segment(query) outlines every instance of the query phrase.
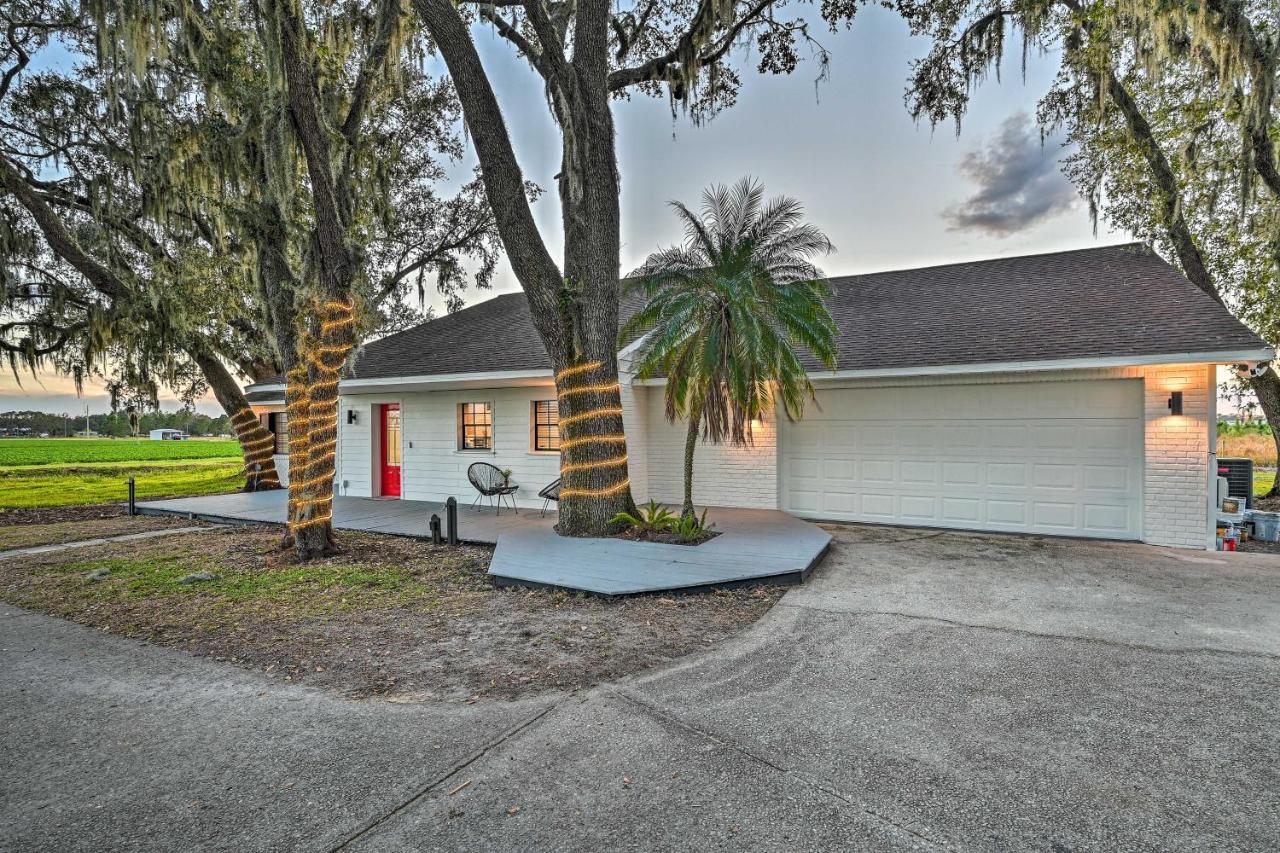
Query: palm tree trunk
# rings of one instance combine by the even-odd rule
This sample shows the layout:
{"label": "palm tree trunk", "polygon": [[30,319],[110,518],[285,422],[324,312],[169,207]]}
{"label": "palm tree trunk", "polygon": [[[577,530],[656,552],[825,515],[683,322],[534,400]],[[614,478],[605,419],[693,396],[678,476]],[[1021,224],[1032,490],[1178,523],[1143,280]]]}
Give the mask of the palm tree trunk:
{"label": "palm tree trunk", "polygon": [[693,469],[695,449],[697,444],[702,411],[701,407],[695,404],[691,409],[689,417],[685,446],[684,461],[684,492],[681,517],[693,517],[695,513],[692,495],[693,483]]}

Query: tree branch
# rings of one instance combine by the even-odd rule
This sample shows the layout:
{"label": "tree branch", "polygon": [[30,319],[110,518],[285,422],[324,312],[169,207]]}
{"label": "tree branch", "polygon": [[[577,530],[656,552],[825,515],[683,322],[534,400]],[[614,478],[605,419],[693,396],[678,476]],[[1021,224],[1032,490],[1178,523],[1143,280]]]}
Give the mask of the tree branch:
{"label": "tree branch", "polygon": [[465,23],[450,0],[413,0],[413,6],[429,30],[448,68],[464,112],[464,117],[481,165],[484,184],[505,249],[535,312],[545,314],[557,312],[561,274],[539,233],[529,205],[524,182],[500,108]]}
{"label": "tree branch", "polygon": [[680,36],[675,47],[663,55],[652,58],[640,65],[616,70],[609,74],[608,83],[609,91],[618,91],[641,82],[656,82],[666,80],[670,67],[679,64],[683,57],[696,55],[698,65],[704,65],[713,62],[725,53],[744,29],[760,21],[760,15],[773,4],[776,0],[759,0],[739,19],[730,26],[721,43],[712,51],[706,54],[696,53],[702,49],[702,42],[711,37],[718,22],[716,4],[711,0],[701,0],[698,10],[688,29]]}

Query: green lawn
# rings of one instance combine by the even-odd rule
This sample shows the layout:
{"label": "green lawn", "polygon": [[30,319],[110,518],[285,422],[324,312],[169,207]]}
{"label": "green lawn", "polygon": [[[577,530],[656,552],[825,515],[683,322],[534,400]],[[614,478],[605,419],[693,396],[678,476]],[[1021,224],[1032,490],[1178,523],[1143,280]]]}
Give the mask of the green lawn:
{"label": "green lawn", "polygon": [[237,459],[241,454],[238,442],[227,439],[200,439],[184,441],[152,441],[148,439],[94,439],[51,438],[47,439],[0,439],[0,469],[18,466],[163,460]]}
{"label": "green lawn", "polygon": [[43,465],[0,468],[0,508],[24,508],[119,502],[127,499],[127,479],[132,476],[136,481],[138,499],[223,493],[238,490],[243,484],[242,463],[237,453],[236,459],[195,459],[184,462],[178,461],[108,463],[93,463],[81,465]]}
{"label": "green lawn", "polygon": [[1259,471],[1255,470],[1254,479],[1254,488],[1255,494],[1261,494],[1267,491],[1272,487],[1276,474],[1274,471]]}

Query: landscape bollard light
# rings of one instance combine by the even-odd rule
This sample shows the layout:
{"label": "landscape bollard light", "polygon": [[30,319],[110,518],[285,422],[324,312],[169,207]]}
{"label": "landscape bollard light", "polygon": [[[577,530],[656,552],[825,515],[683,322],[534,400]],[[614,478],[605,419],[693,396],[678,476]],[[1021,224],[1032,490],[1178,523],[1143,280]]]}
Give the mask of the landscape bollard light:
{"label": "landscape bollard light", "polygon": [[453,545],[459,544],[457,532],[457,499],[451,496],[446,500],[446,512],[447,538],[448,544]]}
{"label": "landscape bollard light", "polygon": [[439,515],[432,513],[430,520],[430,526],[431,540],[434,545],[438,545],[442,543],[441,522]]}
{"label": "landscape bollard light", "polygon": [[134,477],[128,478],[128,512],[129,516],[136,516],[136,482]]}

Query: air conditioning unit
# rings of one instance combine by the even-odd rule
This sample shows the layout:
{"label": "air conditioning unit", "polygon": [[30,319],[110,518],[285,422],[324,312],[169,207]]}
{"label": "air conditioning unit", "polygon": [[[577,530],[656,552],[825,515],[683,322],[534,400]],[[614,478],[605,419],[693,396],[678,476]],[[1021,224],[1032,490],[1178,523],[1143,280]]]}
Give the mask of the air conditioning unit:
{"label": "air conditioning unit", "polygon": [[1230,497],[1243,499],[1246,506],[1252,506],[1253,496],[1254,464],[1252,459],[1239,457],[1219,457],[1218,462],[1218,477],[1225,477],[1228,481],[1228,493]]}

